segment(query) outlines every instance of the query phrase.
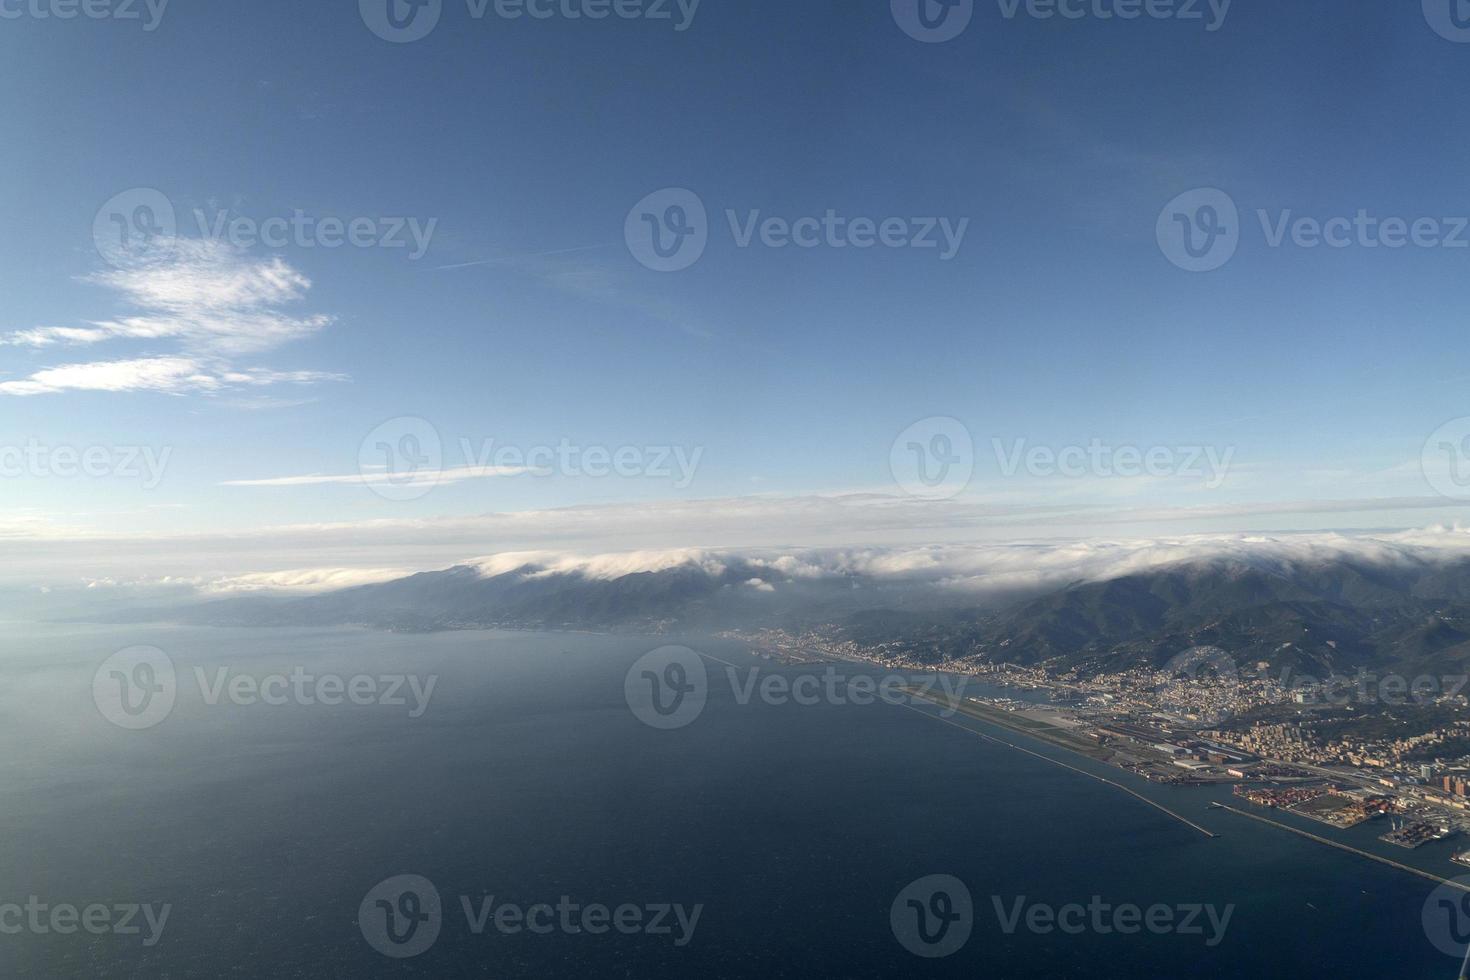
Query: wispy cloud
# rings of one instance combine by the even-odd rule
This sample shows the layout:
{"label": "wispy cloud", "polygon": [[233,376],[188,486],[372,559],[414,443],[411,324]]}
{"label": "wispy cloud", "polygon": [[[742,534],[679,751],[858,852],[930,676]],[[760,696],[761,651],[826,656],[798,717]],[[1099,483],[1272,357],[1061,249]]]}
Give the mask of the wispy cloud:
{"label": "wispy cloud", "polygon": [[438,270],[455,270],[486,267],[502,269],[530,277],[557,291],[610,308],[628,311],[674,328],[701,340],[711,340],[717,335],[711,327],[664,297],[650,294],[638,288],[612,264],[565,259],[569,255],[611,248],[620,243],[605,243],[532,253],[508,254],[501,256],[440,266]]}
{"label": "wispy cloud", "polygon": [[112,392],[151,391],[178,394],[188,392],[210,392],[237,386],[260,386],[287,383],[303,384],[340,379],[339,375],[308,371],[285,372],[260,369],[231,370],[217,363],[189,357],[166,356],[158,357],[73,364],[40,370],[23,381],[0,382],[0,394],[23,396],[58,393],[69,390]]}
{"label": "wispy cloud", "polygon": [[220,486],[243,487],[286,487],[332,485],[358,485],[404,487],[411,486],[431,486],[456,483],[464,480],[530,474],[543,474],[547,472],[529,467],[518,467],[469,465],[438,470],[426,470],[404,474],[396,474],[383,470],[372,470],[351,474],[313,474],[255,479],[224,481]]}
{"label": "wispy cloud", "polygon": [[179,239],[167,255],[90,276],[86,281],[112,289],[137,311],[115,319],[91,321],[81,326],[47,326],[15,331],[0,338],[0,345],[38,349],[91,346],[111,341],[168,341],[178,346],[176,353],[43,367],[25,379],[0,382],[0,395],[29,396],[76,390],[97,391],[214,392],[229,388],[341,380],[337,373],[235,366],[238,358],[264,353],[323,330],[334,321],[328,314],[290,315],[282,307],[303,299],[312,282],[279,257],[258,260],[220,241]]}

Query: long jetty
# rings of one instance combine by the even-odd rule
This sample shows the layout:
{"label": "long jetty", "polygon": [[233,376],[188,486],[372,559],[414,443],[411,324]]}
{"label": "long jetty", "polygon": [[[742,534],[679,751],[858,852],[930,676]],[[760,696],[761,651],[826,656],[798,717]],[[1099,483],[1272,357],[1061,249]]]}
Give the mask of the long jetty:
{"label": "long jetty", "polygon": [[[903,703],[902,706],[933,720],[946,724],[988,741],[1008,747],[1106,784],[1122,791],[1182,823],[1209,838],[1216,838],[1218,835],[1170,809],[1120,783],[1016,744],[922,710],[910,704]],[[933,698],[913,691],[917,695],[937,705],[956,707],[952,704],[938,701]]]}
{"label": "long jetty", "polygon": [[1470,892],[1470,885],[1444,878],[1434,874],[1352,846],[1320,836],[1278,821],[1224,804],[1212,801],[1212,807],[1230,812],[1284,830],[1305,838],[1430,880],[1440,884],[1450,885]]}

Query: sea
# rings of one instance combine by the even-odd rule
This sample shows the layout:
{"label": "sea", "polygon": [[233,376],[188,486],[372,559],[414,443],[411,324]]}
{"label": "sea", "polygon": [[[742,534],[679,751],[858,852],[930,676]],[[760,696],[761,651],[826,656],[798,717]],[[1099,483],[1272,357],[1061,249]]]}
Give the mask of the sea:
{"label": "sea", "polygon": [[[875,696],[887,676],[862,664],[780,665],[729,639],[487,631],[403,634],[355,629],[233,629],[3,623],[0,647],[0,977],[371,977],[624,978],[911,977],[1018,978],[1211,977],[1455,978],[1455,914],[1432,882],[1210,807],[1229,791],[1161,786],[1022,737]],[[1452,841],[1410,853],[1375,840],[1385,826],[1340,831],[1273,811],[1269,816],[1453,878]],[[1220,835],[1212,839],[1165,813],[1049,758],[1116,780]],[[637,691],[657,678],[690,693],[678,712],[653,711]],[[700,651],[708,672],[674,670],[670,644]],[[163,700],[122,702],[121,676]],[[975,737],[967,728],[1001,736],[1047,758]]]}

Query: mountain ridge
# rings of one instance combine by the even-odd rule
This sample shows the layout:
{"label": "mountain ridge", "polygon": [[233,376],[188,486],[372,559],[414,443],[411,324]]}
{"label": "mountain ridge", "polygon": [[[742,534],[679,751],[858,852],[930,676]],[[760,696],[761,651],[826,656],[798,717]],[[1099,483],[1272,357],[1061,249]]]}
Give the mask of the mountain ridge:
{"label": "mountain ridge", "polygon": [[890,649],[922,662],[995,661],[1097,670],[1161,663],[1191,646],[1214,645],[1239,658],[1313,670],[1404,664],[1445,667],[1470,663],[1470,559],[1392,561],[1245,559],[1233,556],[1179,561],[1098,579],[994,594],[984,600],[935,580],[897,579],[857,570],[820,575],[754,559],[684,560],[658,568],[593,572],[527,561],[505,569],[470,564],[307,596],[239,596],[134,612],[131,621],[152,618],[215,626],[364,626],[417,631],[485,627],[662,631],[766,627],[800,630],[819,628],[864,647]]}

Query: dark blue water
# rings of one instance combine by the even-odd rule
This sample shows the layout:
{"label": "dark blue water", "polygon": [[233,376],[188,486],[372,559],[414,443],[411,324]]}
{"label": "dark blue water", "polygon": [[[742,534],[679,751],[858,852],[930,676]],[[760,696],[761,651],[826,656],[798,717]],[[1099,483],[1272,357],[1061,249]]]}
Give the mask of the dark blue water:
{"label": "dark blue water", "polygon": [[[158,945],[145,949],[137,935],[0,934],[0,976],[847,977],[1454,977],[1458,964],[1431,944],[1420,921],[1430,883],[1208,808],[1209,792],[1155,788],[1097,766],[1223,834],[1212,841],[1119,791],[895,706],[737,704],[722,668],[711,671],[710,703],[688,728],[660,732],[641,723],[624,702],[624,674],[650,641],[565,634],[463,633],[414,637],[346,630],[43,629],[12,625],[0,650],[0,904],[36,897],[52,903],[169,903],[173,910]],[[258,676],[304,663],[320,672],[437,674],[435,694],[422,718],[379,706],[204,705],[187,678],[173,714],[155,728],[130,733],[108,724],[92,703],[92,671],[115,649],[139,643],[164,648],[181,668],[224,665]],[[666,935],[472,934],[459,907],[459,895],[527,905],[557,902],[704,907],[687,946]],[[1003,932],[992,903],[1088,903],[1095,894],[1110,903],[1235,906],[1218,947],[1195,935]],[[947,959],[921,959],[904,950],[890,929],[889,906],[906,884],[931,873],[956,876],[973,894],[977,914],[968,944]],[[439,939],[419,957],[396,961],[374,951],[358,926],[358,906],[377,883],[403,873],[430,879],[446,903]],[[745,658],[727,644],[708,649],[764,673],[802,674]],[[1412,858],[1453,875],[1439,851]]]}

